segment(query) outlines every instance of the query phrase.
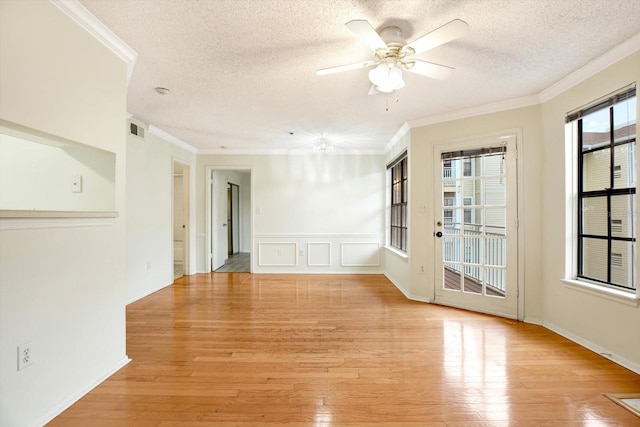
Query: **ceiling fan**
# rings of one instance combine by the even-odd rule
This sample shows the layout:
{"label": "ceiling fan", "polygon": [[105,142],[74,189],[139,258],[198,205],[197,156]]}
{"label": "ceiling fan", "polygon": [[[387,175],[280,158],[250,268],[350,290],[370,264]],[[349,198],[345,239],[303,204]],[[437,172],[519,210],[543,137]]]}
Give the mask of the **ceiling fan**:
{"label": "ceiling fan", "polygon": [[390,93],[405,86],[401,71],[406,70],[424,76],[442,80],[453,74],[454,68],[417,59],[414,56],[463,36],[470,30],[468,24],[461,20],[455,19],[406,45],[402,38],[401,30],[394,26],[383,28],[378,34],[367,20],[353,20],[346,23],[347,28],[353,32],[356,36],[374,51],[374,60],[320,69],[316,70],[316,75],[325,75],[349,70],[377,66],[369,71],[369,79],[372,85],[369,95],[374,95],[381,92]]}

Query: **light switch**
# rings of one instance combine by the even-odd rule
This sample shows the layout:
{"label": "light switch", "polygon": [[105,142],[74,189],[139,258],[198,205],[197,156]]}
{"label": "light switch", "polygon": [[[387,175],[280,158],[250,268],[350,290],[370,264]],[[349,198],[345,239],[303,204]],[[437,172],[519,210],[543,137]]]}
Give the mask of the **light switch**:
{"label": "light switch", "polygon": [[80,175],[75,175],[71,176],[71,192],[76,193],[81,193],[82,191],[82,176]]}

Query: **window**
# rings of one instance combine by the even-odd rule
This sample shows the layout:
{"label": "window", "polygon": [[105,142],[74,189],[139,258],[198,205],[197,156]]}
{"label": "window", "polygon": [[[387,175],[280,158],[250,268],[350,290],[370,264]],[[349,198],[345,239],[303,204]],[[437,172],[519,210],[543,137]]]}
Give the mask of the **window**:
{"label": "window", "polygon": [[391,193],[390,230],[390,246],[391,246],[406,253],[407,247],[407,212],[408,190],[408,179],[407,156],[405,151],[400,157],[388,165],[388,170],[390,171]]}
{"label": "window", "polygon": [[471,158],[466,158],[464,159],[463,160],[463,176],[468,177],[472,176],[472,167]]}
{"label": "window", "polygon": [[[452,225],[454,222],[454,209],[443,209],[443,219],[445,225]],[[455,196],[448,196],[449,193],[445,193],[444,200],[444,204],[443,206],[447,207],[451,207],[455,205]]]}
{"label": "window", "polygon": [[636,110],[636,91],[633,87],[569,116],[567,121],[575,121],[577,136],[577,277],[616,288],[632,291],[636,289]]}
{"label": "window", "polygon": [[[472,209],[464,209],[464,221],[463,221],[465,226],[471,225],[473,223],[472,216]],[[470,197],[464,197],[463,202],[464,206],[469,206],[473,204],[472,202],[472,198]]]}

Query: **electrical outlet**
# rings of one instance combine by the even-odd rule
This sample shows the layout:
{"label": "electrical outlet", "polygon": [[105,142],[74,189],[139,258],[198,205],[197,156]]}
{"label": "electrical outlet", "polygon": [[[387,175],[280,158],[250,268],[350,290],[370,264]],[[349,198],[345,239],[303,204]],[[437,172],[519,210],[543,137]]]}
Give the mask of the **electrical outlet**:
{"label": "electrical outlet", "polygon": [[421,265],[420,268],[420,272],[421,274],[425,274],[425,269],[424,265]]}
{"label": "electrical outlet", "polygon": [[151,268],[151,261],[149,260],[147,260],[146,265],[147,270],[150,270]]}
{"label": "electrical outlet", "polygon": [[21,370],[33,364],[33,356],[32,345],[30,341],[19,346],[18,347],[18,370]]}

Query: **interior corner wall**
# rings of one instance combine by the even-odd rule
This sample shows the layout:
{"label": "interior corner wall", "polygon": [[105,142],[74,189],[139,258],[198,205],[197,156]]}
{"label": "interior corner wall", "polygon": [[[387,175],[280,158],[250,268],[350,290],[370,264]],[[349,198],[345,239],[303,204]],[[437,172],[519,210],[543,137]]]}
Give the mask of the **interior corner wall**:
{"label": "interior corner wall", "polygon": [[[0,233],[0,423],[4,426],[42,425],[127,361],[125,350],[125,166],[126,162],[124,118],[126,113],[126,63],[48,1],[1,1],[0,7],[0,115],[2,119],[37,130],[112,152],[116,155],[115,206],[120,216],[104,225],[72,226],[68,221],[42,228],[3,229]],[[17,346],[30,341],[33,351],[33,365],[17,371]]]}
{"label": "interior corner wall", "polygon": [[[252,237],[251,248],[253,273],[382,273],[381,253],[384,242],[384,192],[385,178],[384,155],[347,155],[335,152],[328,154],[244,155],[199,155],[196,180],[196,192],[198,196],[196,234],[198,238],[198,271],[205,271],[207,258],[206,237],[208,228],[206,216],[206,172],[209,167],[228,169],[252,167]],[[369,255],[364,259],[354,255],[354,248],[362,248]]]}
{"label": "interior corner wall", "polygon": [[[409,175],[410,187],[410,254],[409,258],[410,272],[410,294],[413,299],[432,301],[434,293],[434,199],[433,188],[434,146],[467,139],[476,139],[482,136],[510,129],[519,129],[522,133],[522,141],[518,141],[519,167],[524,168],[518,173],[522,180],[519,184],[523,206],[519,206],[519,221],[524,237],[524,253],[520,255],[524,265],[522,289],[524,289],[524,318],[535,323],[542,322],[542,278],[541,273],[542,239],[542,190],[541,184],[542,158],[542,130],[540,105],[526,107],[431,125],[411,129]],[[426,205],[426,210],[419,210],[420,205]],[[424,266],[425,273],[421,273],[421,266]]]}
{"label": "interior corner wall", "polygon": [[[570,196],[565,191],[565,176],[569,160],[565,155],[565,117],[566,113],[611,93],[631,83],[640,81],[640,52],[637,52],[546,102],[542,106],[542,116],[544,127],[544,159],[541,176],[544,195],[542,208],[543,222],[543,259],[544,323],[552,329],[596,351],[611,354],[611,358],[640,373],[640,317],[640,308],[628,305],[580,290],[562,283],[568,269],[565,263],[566,248],[561,238],[572,234],[572,230],[567,230],[565,218],[570,205],[567,201]],[[640,165],[638,153],[636,149],[636,165]]]}
{"label": "interior corner wall", "polygon": [[[196,155],[166,141],[150,132],[146,132],[144,139],[128,134],[127,139],[127,210],[126,233],[127,252],[126,261],[126,302],[129,303],[137,300],[173,283],[173,206],[172,193],[174,160],[189,166],[187,180],[190,186],[189,197],[190,208],[189,253],[195,255],[195,234],[193,225],[195,224],[195,161]],[[190,256],[190,272],[195,272],[195,257]]]}

